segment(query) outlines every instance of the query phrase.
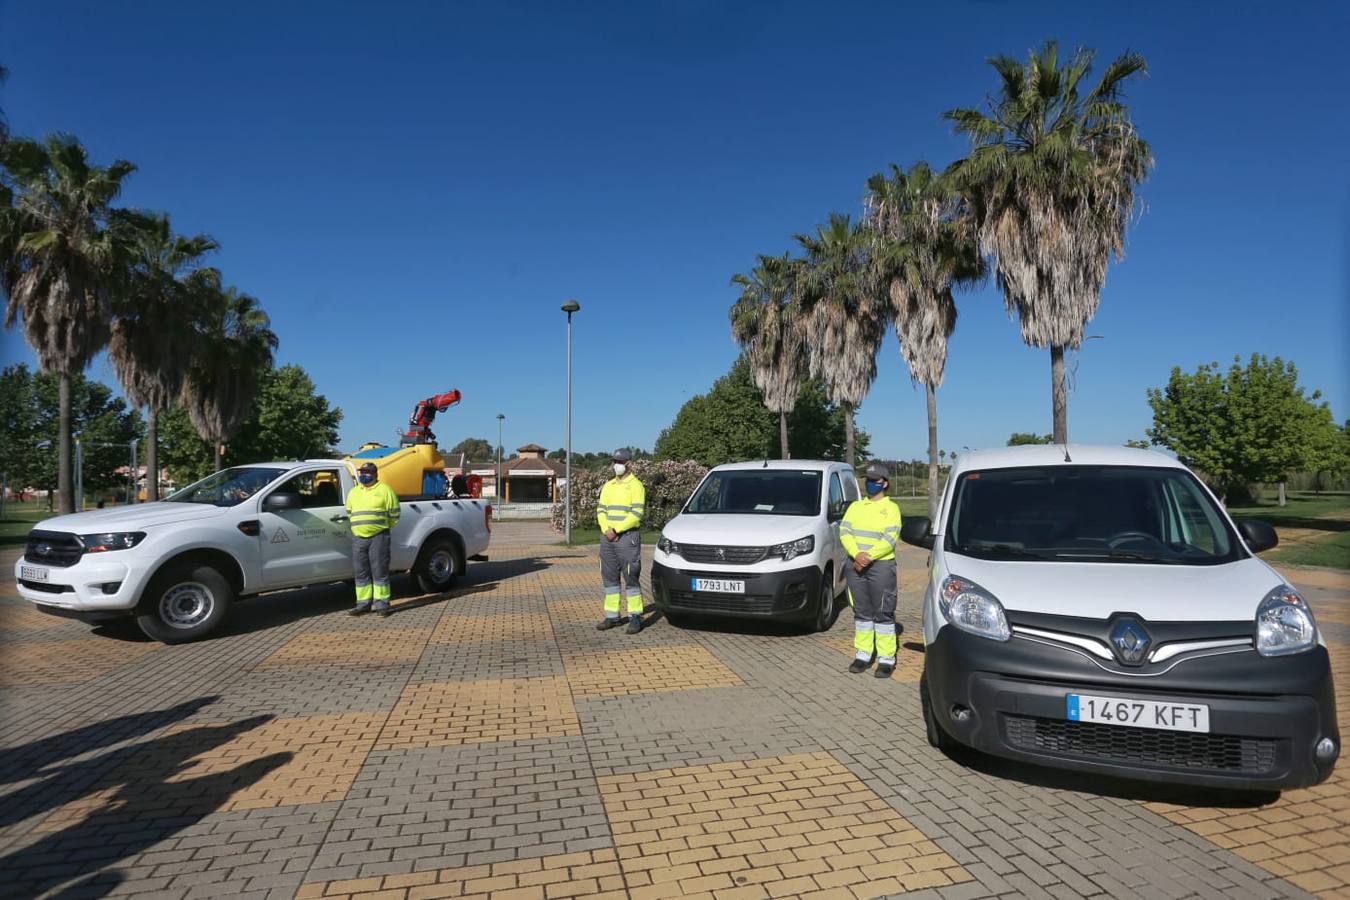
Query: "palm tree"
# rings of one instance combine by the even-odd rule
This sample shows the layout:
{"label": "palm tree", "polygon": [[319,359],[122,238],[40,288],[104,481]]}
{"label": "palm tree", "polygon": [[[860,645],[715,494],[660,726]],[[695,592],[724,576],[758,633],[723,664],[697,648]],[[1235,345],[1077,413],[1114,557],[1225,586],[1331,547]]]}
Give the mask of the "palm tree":
{"label": "palm tree", "polygon": [[53,136],[42,142],[15,138],[0,146],[0,163],[4,168],[9,203],[0,203],[0,275],[8,298],[5,326],[21,321],[25,337],[36,353],[40,369],[59,374],[58,487],[61,513],[74,511],[70,461],[71,441],[71,375],[81,373],[109,340],[113,294],[123,275],[125,251],[114,229],[108,228],[111,202],[118,196],[124,179],[136,169],[131,163],[120,160],[105,168],[90,165],[84,147],[72,136]]}
{"label": "palm tree", "polygon": [[746,351],[754,382],[764,396],[765,406],[780,416],[780,439],[782,458],[791,458],[786,417],[793,410],[807,366],[804,349],[799,306],[795,293],[796,263],[785,253],[782,257],[760,256],[759,263],[748,275],[738,274],[732,277],[732,284],[740,286],[741,294],[730,313],[733,337]]}
{"label": "palm tree", "polygon": [[213,269],[199,270],[195,293],[199,302],[201,330],[198,354],[185,379],[182,396],[190,419],[202,438],[213,444],[215,470],[221,470],[223,462],[224,444],[234,436],[250,414],[262,373],[271,367],[278,339],[270,327],[270,320],[255,298],[234,288],[221,289],[218,272]]}
{"label": "palm tree", "polygon": [[1097,85],[1083,93],[1095,52],[1081,48],[1061,66],[1056,42],[1048,41],[1040,51],[1032,51],[1025,65],[1006,55],[989,60],[1001,78],[1000,94],[989,102],[988,115],[972,108],[956,108],[943,114],[973,145],[969,156],[953,165],[952,172],[975,207],[982,250],[994,258],[996,279],[1010,314],[1017,314],[1025,343],[1051,349],[1053,440],[1067,442],[1067,403],[1063,351],[1080,347],[1086,324],[1098,309],[1109,258],[1123,256],[1125,229],[1136,205],[1136,190],[1154,163],[1148,146],[1138,135],[1122,99],[1124,82],[1147,68],[1143,56],[1126,52],[1108,66]]}
{"label": "palm tree", "polygon": [[893,165],[890,178],[880,173],[869,179],[865,218],[877,242],[872,254],[878,277],[886,284],[901,354],[914,381],[926,386],[928,422],[928,484],[929,518],[937,519],[939,467],[936,391],[943,381],[949,338],[956,325],[957,312],[952,287],[975,285],[983,278],[985,270],[967,208],[948,180],[938,175],[923,161],[904,171]]}
{"label": "palm tree", "polygon": [[[2,144],[8,139],[9,133],[7,120],[2,109],[0,109],[0,144]],[[0,65],[0,84],[4,83],[8,76],[8,70],[2,65]]]}
{"label": "palm tree", "polygon": [[830,401],[844,408],[846,436],[846,460],[851,467],[855,462],[854,412],[865,397],[876,376],[878,350],[884,338],[889,313],[870,279],[868,252],[870,237],[864,226],[852,224],[848,216],[832,213],[827,224],[818,227],[815,235],[795,235],[804,252],[797,283],[804,307],[804,333],[807,339],[810,376],[823,382]]}
{"label": "palm tree", "polygon": [[125,214],[118,223],[129,231],[128,241],[133,251],[133,267],[127,288],[117,302],[108,356],[130,402],[147,408],[147,494],[150,501],[158,500],[158,414],[168,409],[180,396],[186,376],[196,355],[198,331],[191,312],[192,278],[204,255],[219,248],[215,240],[204,234],[187,237],[174,234],[167,215]]}

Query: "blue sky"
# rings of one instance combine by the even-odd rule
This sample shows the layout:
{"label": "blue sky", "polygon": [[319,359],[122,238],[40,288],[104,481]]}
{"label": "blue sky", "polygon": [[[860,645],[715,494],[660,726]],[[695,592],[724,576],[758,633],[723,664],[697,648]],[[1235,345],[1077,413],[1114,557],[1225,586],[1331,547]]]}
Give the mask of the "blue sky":
{"label": "blue sky", "polygon": [[[344,414],[343,446],[392,437],[419,398],[457,387],[466,399],[437,423],[442,441],[496,436],[496,414],[505,413],[504,444],[563,444],[565,391],[564,299],[576,297],[573,447],[652,446],[681,404],[724,372],[736,354],[727,326],[728,278],[838,211],[857,213],[866,178],[893,162],[947,164],[966,148],[939,117],[945,108],[977,104],[997,86],[988,55],[1021,55],[1047,37],[1098,49],[1100,65],[1128,48],[1144,53],[1151,69],[1128,93],[1136,122],[1158,159],[1123,263],[1113,266],[1071,384],[1069,428],[1073,440],[1116,443],[1142,436],[1151,419],[1144,391],[1165,382],[1171,369],[1260,352],[1296,360],[1304,385],[1322,390],[1339,421],[1350,415],[1350,122],[1344,99],[1350,8],[1340,4],[901,4],[809,3],[350,3],[0,2],[0,61],[12,71],[0,101],[16,134],[76,133],[100,163],[123,157],[139,164],[122,202],[170,212],[179,231],[213,233],[226,279],[260,298],[281,338],[279,361],[301,363]],[[963,297],[939,408],[943,448],[1003,445],[1010,431],[1050,431],[1049,353],[1024,346],[993,285]],[[879,456],[917,458],[927,445],[923,395],[911,385],[892,335],[882,350],[878,382],[858,415]],[[16,331],[2,336],[4,361],[33,359]],[[114,382],[101,359],[90,375]]]}

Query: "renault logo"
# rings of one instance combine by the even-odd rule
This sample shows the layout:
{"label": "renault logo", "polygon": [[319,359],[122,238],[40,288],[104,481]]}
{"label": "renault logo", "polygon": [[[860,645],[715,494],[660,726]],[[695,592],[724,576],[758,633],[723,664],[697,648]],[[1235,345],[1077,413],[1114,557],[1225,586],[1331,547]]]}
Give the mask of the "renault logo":
{"label": "renault logo", "polygon": [[1127,619],[1121,621],[1112,628],[1109,639],[1120,661],[1128,665],[1138,665],[1143,662],[1151,645],[1151,637],[1139,622]]}

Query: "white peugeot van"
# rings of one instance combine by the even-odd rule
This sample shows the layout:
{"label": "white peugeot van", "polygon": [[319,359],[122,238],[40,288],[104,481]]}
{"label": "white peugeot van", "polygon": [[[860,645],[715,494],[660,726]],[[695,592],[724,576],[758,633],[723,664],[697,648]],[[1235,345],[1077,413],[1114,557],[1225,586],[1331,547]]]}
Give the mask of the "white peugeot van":
{"label": "white peugeot van", "polygon": [[846,589],[844,574],[845,555],[838,536],[839,522],[859,491],[853,471],[846,463],[803,460],[770,460],[722,465],[710,470],[677,516],[665,525],[655,551],[651,579],[655,604],[672,622],[693,614],[793,621],[824,631],[833,623],[835,607]]}
{"label": "white peugeot van", "polygon": [[920,695],[930,742],[944,749],[956,742],[1001,757],[1089,772],[1247,790],[1283,789],[1320,783],[1330,775],[1340,748],[1329,654],[1306,600],[1277,572],[1254,555],[1276,545],[1275,531],[1261,521],[1234,520],[1184,465],[1158,452],[1130,448],[1047,445],[962,454],[953,466],[937,522],[917,517],[904,521],[902,539],[932,551],[924,608],[925,663]]}

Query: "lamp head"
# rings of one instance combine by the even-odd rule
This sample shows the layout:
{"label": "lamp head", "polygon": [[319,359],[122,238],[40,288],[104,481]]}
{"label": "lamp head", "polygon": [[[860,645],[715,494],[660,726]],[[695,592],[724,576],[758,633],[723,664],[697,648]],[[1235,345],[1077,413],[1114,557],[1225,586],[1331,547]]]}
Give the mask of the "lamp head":
{"label": "lamp head", "polygon": [[569,314],[569,315],[576,312],[581,308],[579,303],[573,299],[569,299],[561,306],[561,310]]}

